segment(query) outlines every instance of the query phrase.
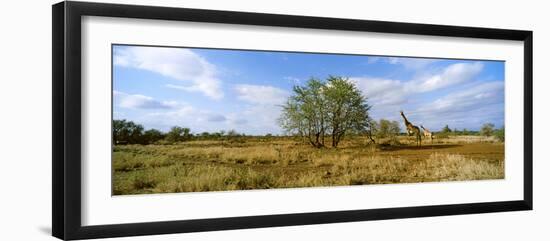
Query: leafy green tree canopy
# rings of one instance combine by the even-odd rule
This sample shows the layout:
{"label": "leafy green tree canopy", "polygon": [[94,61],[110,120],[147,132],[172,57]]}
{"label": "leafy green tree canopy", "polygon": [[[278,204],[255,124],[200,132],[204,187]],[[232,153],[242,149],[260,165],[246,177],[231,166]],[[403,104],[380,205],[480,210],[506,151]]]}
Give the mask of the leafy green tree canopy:
{"label": "leafy green tree canopy", "polygon": [[445,126],[442,130],[443,133],[450,133],[453,131],[448,127],[450,126],[446,125]]}
{"label": "leafy green tree canopy", "polygon": [[186,141],[191,139],[192,135],[189,128],[179,127],[180,126],[175,126],[170,129],[170,130],[166,135],[166,140],[172,142],[177,142]]}
{"label": "leafy green tree canopy", "polygon": [[121,120],[113,120],[113,138],[114,144],[139,144],[143,143],[142,136],[144,130],[143,126],[139,124],[135,124],[135,123],[131,121]]}
{"label": "leafy green tree canopy", "polygon": [[325,82],[315,78],[311,78],[304,86],[294,86],[293,93],[282,107],[283,109],[279,122],[282,128],[288,133],[303,136],[307,138],[310,144],[316,147],[325,147],[325,136],[331,136],[331,147],[337,147],[341,140],[348,134],[364,132],[369,125],[369,120],[368,111],[370,108],[360,90],[350,81],[346,78],[333,76],[330,76]]}
{"label": "leafy green tree canopy", "polygon": [[481,135],[486,136],[491,136],[493,134],[494,128],[494,124],[490,123],[485,123],[487,124],[483,124],[480,131]]}
{"label": "leafy green tree canopy", "polygon": [[392,121],[384,119],[381,119],[377,125],[377,128],[375,134],[377,138],[394,138],[399,135],[400,131],[399,123],[396,121]]}

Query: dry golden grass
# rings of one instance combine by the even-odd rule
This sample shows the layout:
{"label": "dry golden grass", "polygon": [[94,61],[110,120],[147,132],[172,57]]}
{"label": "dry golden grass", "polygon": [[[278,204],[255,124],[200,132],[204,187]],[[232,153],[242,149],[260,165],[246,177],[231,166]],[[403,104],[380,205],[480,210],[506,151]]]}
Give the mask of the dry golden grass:
{"label": "dry golden grass", "polygon": [[[407,145],[386,147],[370,144],[367,139],[358,137],[345,141],[338,149],[328,148],[317,149],[292,138],[241,138],[228,141],[193,141],[172,145],[136,145],[118,146],[114,148],[112,165],[114,173],[113,190],[114,195],[127,194],[213,191],[328,186],[393,183],[430,182],[464,180],[499,179],[504,177],[504,148],[502,144],[459,142],[463,145],[436,145],[429,147],[417,148]],[[402,137],[399,142],[407,143],[409,139]],[[489,150],[487,153],[480,155],[478,150]],[[472,150],[470,156],[470,147],[478,148]]]}

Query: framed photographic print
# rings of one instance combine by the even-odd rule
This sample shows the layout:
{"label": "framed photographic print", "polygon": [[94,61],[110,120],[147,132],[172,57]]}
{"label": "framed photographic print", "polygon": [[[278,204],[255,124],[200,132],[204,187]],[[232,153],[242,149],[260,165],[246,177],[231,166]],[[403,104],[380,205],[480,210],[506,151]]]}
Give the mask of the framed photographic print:
{"label": "framed photographic print", "polygon": [[67,1],[53,5],[53,236],[63,239],[78,239],[251,228],[525,210],[532,210],[532,32],[528,31],[238,12]]}

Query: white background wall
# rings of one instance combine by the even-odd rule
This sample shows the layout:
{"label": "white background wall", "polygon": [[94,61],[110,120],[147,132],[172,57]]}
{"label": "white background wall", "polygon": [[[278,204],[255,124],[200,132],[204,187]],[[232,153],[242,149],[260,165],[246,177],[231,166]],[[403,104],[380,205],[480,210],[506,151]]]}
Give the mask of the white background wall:
{"label": "white background wall", "polygon": [[[229,231],[122,238],[118,240],[221,240],[332,240],[336,239],[359,240],[548,240],[550,236],[548,225],[550,217],[550,175],[546,174],[550,167],[545,151],[550,129],[544,126],[549,115],[547,106],[550,101],[550,72],[546,71],[548,63],[545,59],[550,52],[550,25],[545,1],[469,1],[407,0],[361,1],[341,0],[337,1],[275,0],[264,1],[230,0],[131,1],[121,0],[115,2],[180,6],[184,7],[259,12],[410,22],[534,30],[534,130],[534,211],[393,220]],[[51,225],[51,6],[55,1],[34,0],[30,1],[11,1],[3,3],[0,9],[0,129],[0,223],[0,240],[54,240],[50,235]]]}

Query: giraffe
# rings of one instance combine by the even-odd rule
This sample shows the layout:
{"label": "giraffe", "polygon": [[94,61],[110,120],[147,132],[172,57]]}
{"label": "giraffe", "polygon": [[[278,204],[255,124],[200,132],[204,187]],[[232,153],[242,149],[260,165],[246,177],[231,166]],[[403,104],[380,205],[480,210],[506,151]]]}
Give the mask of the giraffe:
{"label": "giraffe", "polygon": [[402,117],[404,120],[407,132],[407,133],[409,136],[413,135],[416,137],[417,145],[417,146],[421,146],[421,140],[420,129],[419,127],[414,125],[410,122],[408,121],[403,112],[404,111],[400,111],[400,113]]}
{"label": "giraffe", "polygon": [[422,125],[420,127],[422,128],[424,137],[427,138],[431,139],[431,143],[433,144],[433,140],[434,136],[433,136],[432,132],[431,132]]}

